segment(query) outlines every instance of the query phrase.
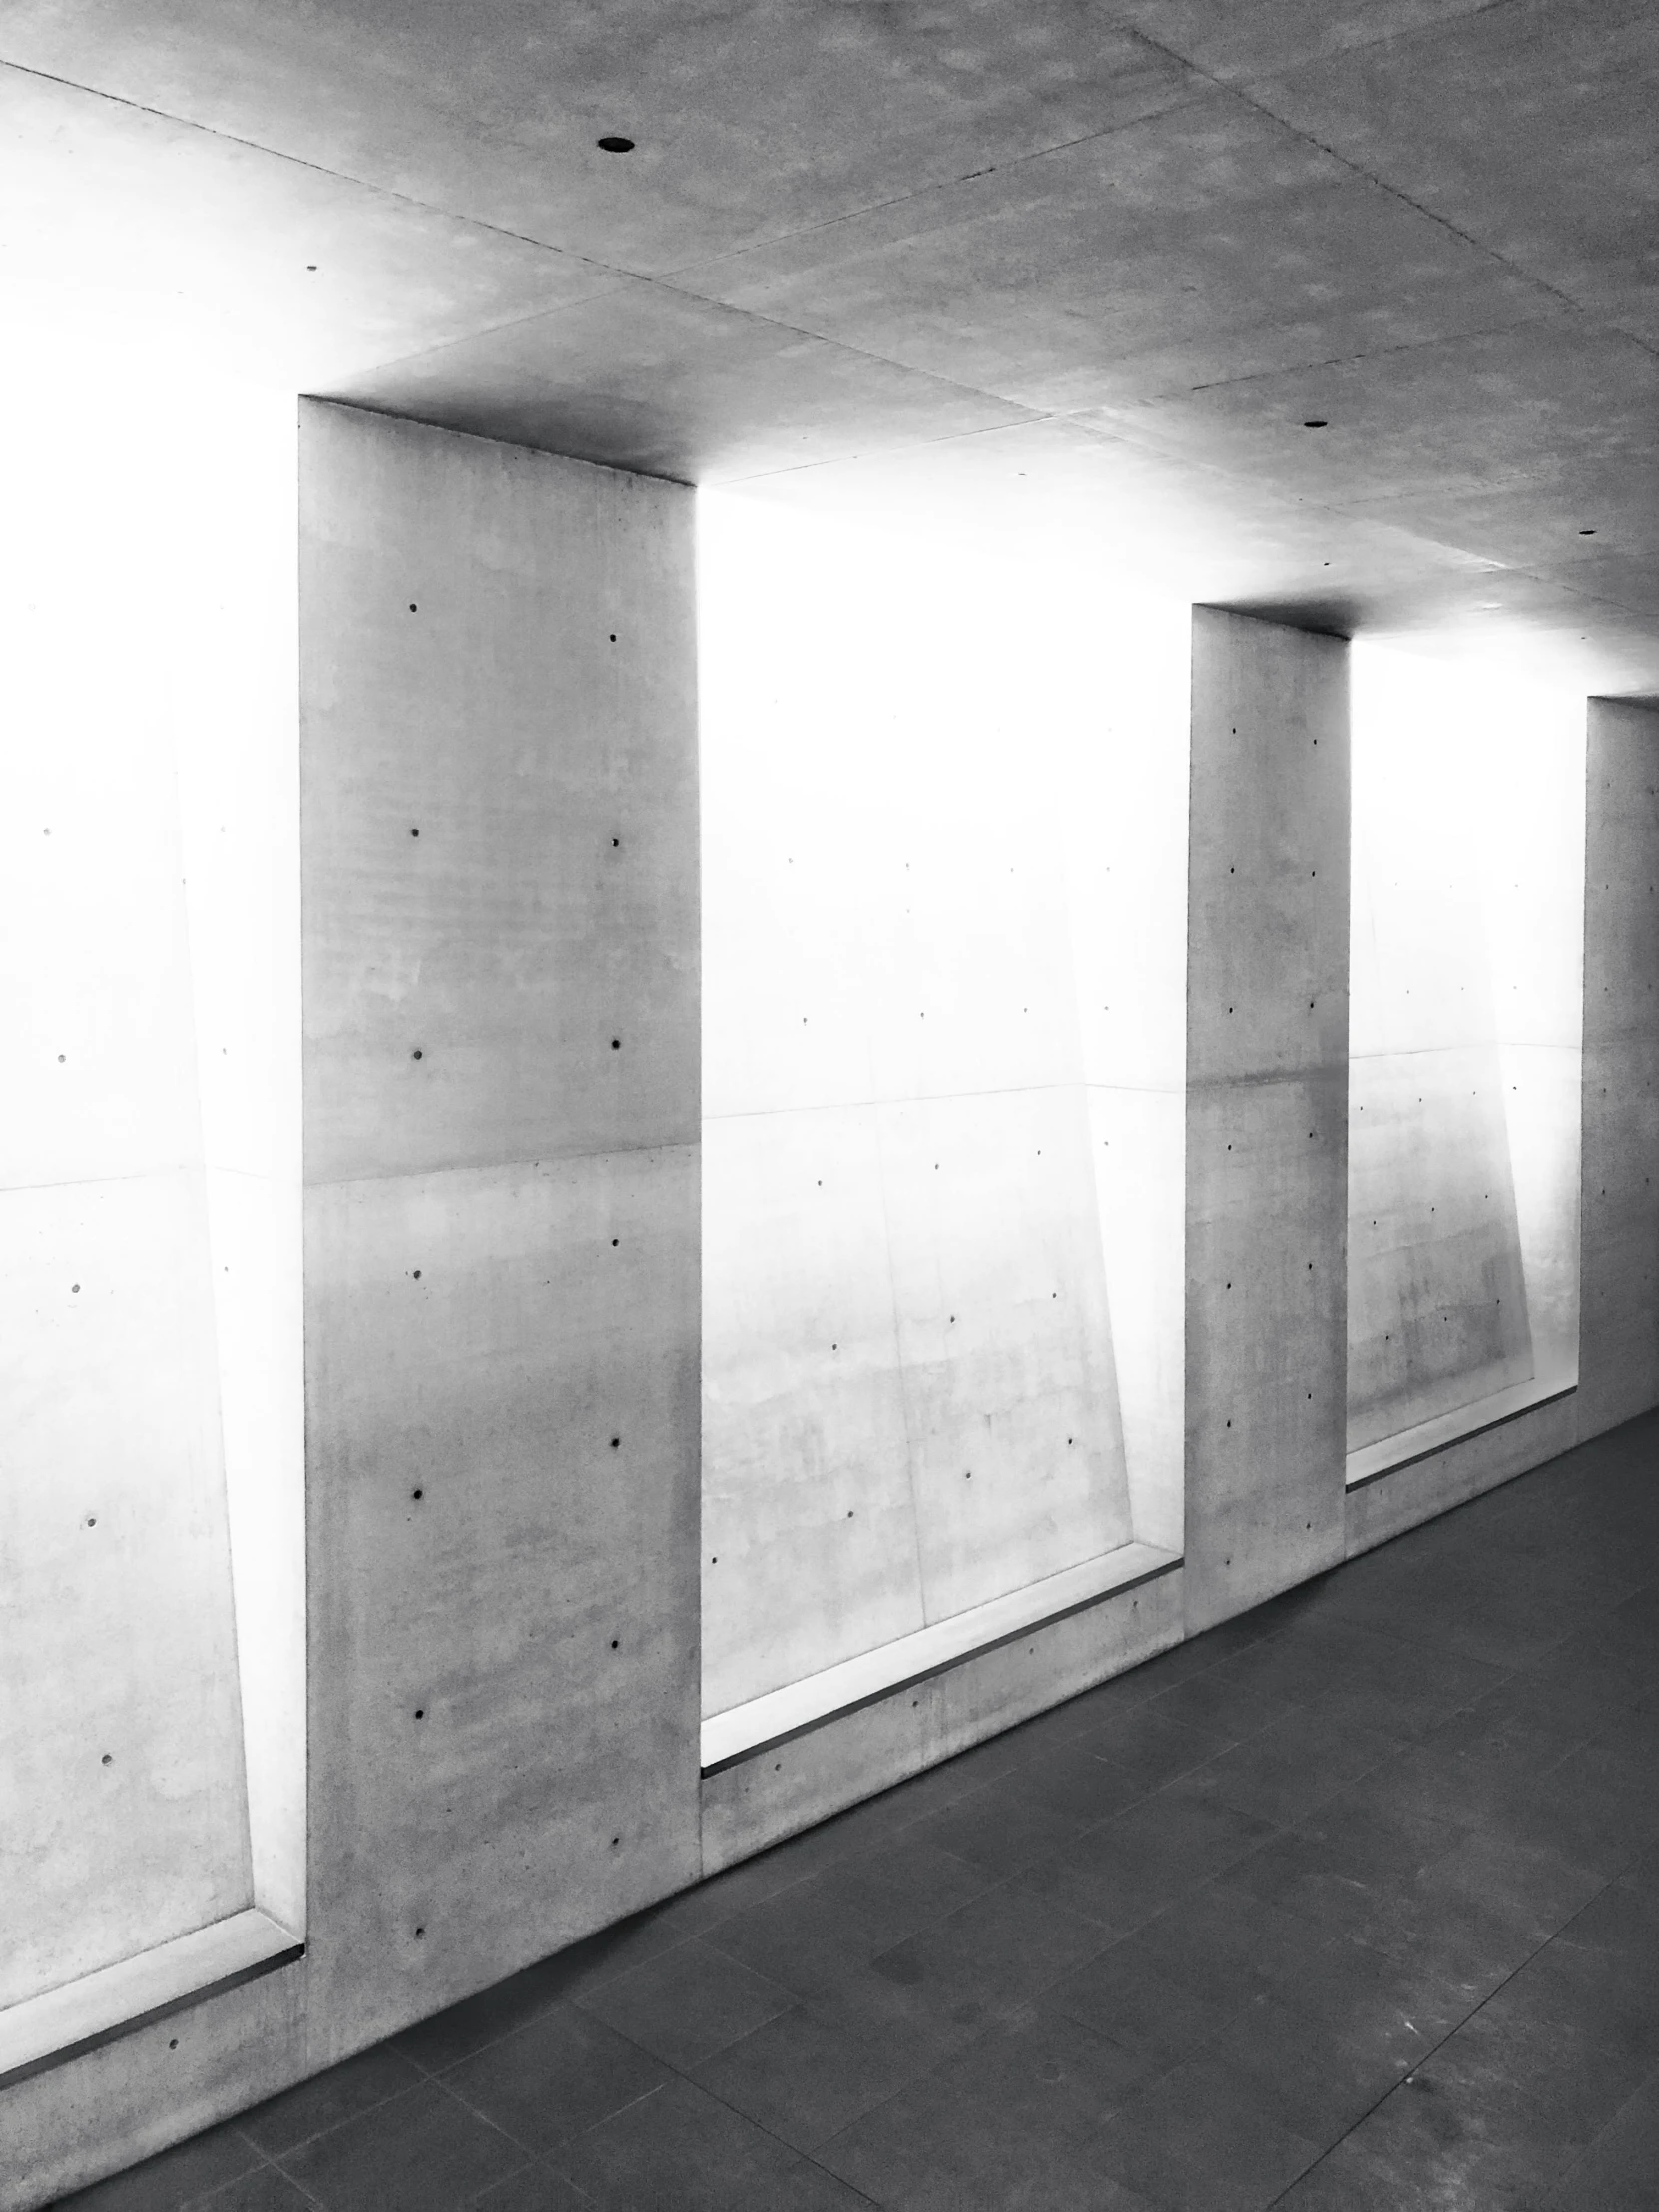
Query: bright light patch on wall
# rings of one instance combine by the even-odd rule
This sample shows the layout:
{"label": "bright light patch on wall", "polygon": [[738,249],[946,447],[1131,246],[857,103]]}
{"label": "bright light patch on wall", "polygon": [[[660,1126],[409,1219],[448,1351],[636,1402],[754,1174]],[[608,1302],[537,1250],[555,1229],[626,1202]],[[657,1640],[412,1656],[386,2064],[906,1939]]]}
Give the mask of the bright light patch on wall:
{"label": "bright light patch on wall", "polygon": [[732,493],[699,501],[704,925],[704,1633],[706,1760],[914,1670],[941,1635],[971,1649],[975,1627],[1033,1619],[1180,1545],[1183,1001],[1189,609],[1110,602],[1079,573],[1001,566],[993,541],[942,550],[891,532],[820,522]]}
{"label": "bright light patch on wall", "polygon": [[1445,662],[1362,642],[1353,649],[1353,921],[1351,974],[1349,1474],[1352,1481],[1571,1387],[1577,1375],[1585,737],[1583,699],[1477,661]]}
{"label": "bright light patch on wall", "polygon": [[0,1903],[0,2007],[16,2006],[246,1911],[298,1927],[303,1915],[302,1469],[300,1443],[294,403],[266,392],[144,384],[130,372],[77,382],[58,364],[51,377],[11,375],[5,399],[4,685],[8,741],[0,767],[8,1099],[0,1161],[9,1451],[0,1515],[1,1796],[17,1854]]}

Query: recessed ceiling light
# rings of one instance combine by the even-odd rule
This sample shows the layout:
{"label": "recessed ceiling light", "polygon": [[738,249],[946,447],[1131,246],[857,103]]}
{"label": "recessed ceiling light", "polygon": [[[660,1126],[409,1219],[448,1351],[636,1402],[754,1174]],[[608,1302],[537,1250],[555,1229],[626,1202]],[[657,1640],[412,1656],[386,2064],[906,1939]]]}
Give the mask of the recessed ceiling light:
{"label": "recessed ceiling light", "polygon": [[1329,426],[1328,420],[1324,418],[1310,418],[1304,420],[1302,427],[1309,429],[1322,429]]}
{"label": "recessed ceiling light", "polygon": [[624,154],[634,150],[636,142],[624,136],[609,134],[599,138],[596,143],[599,149],[611,153]]}

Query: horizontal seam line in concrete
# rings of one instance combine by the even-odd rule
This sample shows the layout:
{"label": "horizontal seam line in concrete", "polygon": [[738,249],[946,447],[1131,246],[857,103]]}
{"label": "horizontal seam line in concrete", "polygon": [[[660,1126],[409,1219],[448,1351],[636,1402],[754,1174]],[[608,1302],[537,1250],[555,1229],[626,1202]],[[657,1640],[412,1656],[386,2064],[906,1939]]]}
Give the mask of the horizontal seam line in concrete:
{"label": "horizontal seam line in concrete", "polygon": [[[186,1159],[159,1163],[155,1165],[105,1174],[88,1174],[59,1179],[0,1184],[0,1199],[16,1193],[80,1188],[147,1179],[158,1176],[203,1173],[209,1164],[201,1161]],[[213,1172],[234,1172],[223,1170]]]}
{"label": "horizontal seam line in concrete", "polygon": [[1251,1070],[1205,1076],[1188,1077],[1185,1094],[1221,1092],[1238,1089],[1263,1089],[1275,1086],[1296,1086],[1320,1079],[1346,1080],[1351,1062],[1345,1060],[1310,1062],[1283,1069]]}
{"label": "horizontal seam line in concrete", "polygon": [[1350,1054],[1350,1064],[1365,1061],[1430,1057],[1452,1053],[1466,1053],[1509,1050],[1578,1052],[1582,1050],[1581,1043],[1547,1039],[1498,1038],[1473,1044],[1384,1047]]}
{"label": "horizontal seam line in concrete", "polygon": [[495,1175],[515,1171],[529,1174],[583,1160],[621,1159],[649,1153],[697,1153],[701,1148],[701,1136],[691,1138],[565,1151],[547,1151],[540,1154],[471,1163],[423,1164],[350,1174],[303,1177],[302,1187],[306,1192],[365,1184],[424,1178]]}
{"label": "horizontal seam line in concrete", "polygon": [[1091,1082],[1081,1078],[1065,1078],[1047,1083],[993,1086],[972,1089],[870,1096],[851,1099],[833,1099],[803,1104],[733,1109],[705,1114],[704,1124],[795,1115],[866,1110],[879,1107],[910,1108],[969,1099],[1099,1091],[1124,1092],[1139,1096],[1183,1097],[1186,1086]]}

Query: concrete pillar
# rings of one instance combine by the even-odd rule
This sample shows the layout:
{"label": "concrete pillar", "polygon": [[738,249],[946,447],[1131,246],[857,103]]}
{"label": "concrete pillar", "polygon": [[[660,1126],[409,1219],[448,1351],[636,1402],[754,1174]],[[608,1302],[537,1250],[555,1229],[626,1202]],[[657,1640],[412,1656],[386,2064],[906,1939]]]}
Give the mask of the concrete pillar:
{"label": "concrete pillar", "polygon": [[1190,1631],[1224,1620],[1342,1558],[1346,1413],[1347,1101],[1350,814],[1346,643],[1338,638],[1202,607],[1193,613],[1186,1134],[1186,1607]]}
{"label": "concrete pillar", "polygon": [[330,405],[306,404],[301,423],[301,710],[306,1390],[310,1616],[311,2053],[319,2061],[438,2008],[695,1878],[698,1867],[698,924],[692,495],[680,487]]}
{"label": "concrete pillar", "polygon": [[1579,1434],[1591,1436],[1659,1403],[1659,711],[1617,699],[1588,701],[1585,906]]}

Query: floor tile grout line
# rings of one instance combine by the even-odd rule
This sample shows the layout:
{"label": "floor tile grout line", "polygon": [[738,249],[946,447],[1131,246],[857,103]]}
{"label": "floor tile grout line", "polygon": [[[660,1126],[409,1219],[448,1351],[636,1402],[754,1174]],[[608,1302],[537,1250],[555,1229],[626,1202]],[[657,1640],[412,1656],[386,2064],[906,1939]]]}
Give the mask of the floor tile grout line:
{"label": "floor tile grout line", "polygon": [[[1412,2064],[1408,2071],[1389,2087],[1278,2195],[1263,2210],[1273,2212],[1295,2186],[1361,2128],[1382,2105],[1435,2057],[1439,2051],[1484,2011],[1487,2005],[1558,1938],[1570,1921],[1548,1936],[1507,1973],[1498,1984]],[[1637,1864],[1642,1855],[1639,1851],[1617,1876],[1611,1876],[1572,1918],[1575,1919]]]}

